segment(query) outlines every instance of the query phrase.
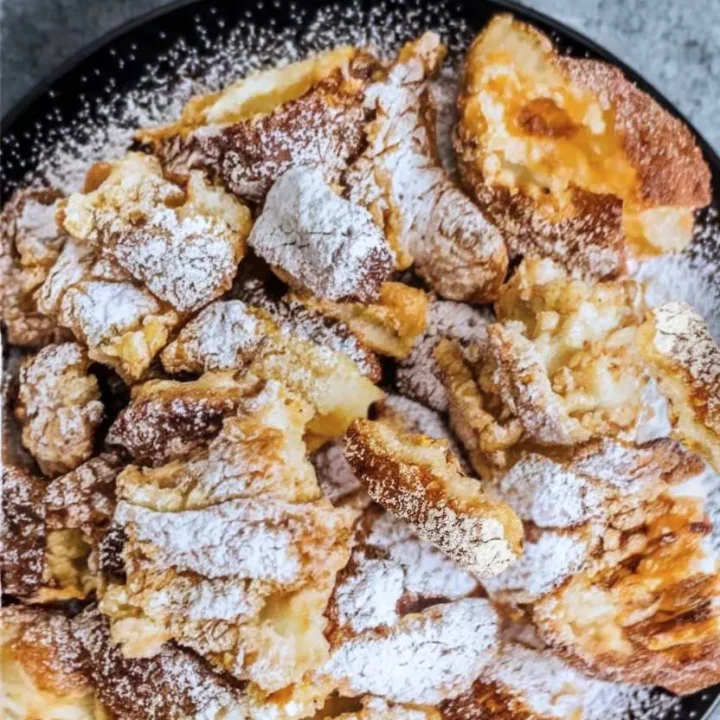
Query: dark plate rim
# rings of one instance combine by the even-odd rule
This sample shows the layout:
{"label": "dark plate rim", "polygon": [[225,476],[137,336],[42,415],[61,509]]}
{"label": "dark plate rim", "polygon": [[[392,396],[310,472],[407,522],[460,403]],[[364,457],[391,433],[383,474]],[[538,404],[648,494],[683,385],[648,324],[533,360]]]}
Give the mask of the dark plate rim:
{"label": "dark plate rim", "polygon": [[[650,95],[665,108],[689,127],[712,170],[716,199],[720,199],[720,151],[716,151],[685,114],[656,87],[641,74],[611,52],[579,31],[533,8],[525,6],[514,0],[487,0],[489,5],[518,16],[526,21],[544,26],[601,59],[618,67],[628,79]],[[109,30],[71,55],[29,89],[0,119],[0,136],[11,134],[13,126],[21,119],[22,115],[46,94],[58,82],[95,54],[100,52],[112,43],[147,23],[167,14],[195,4],[201,5],[204,0],[172,0],[160,6],[145,12]],[[714,690],[718,693],[701,720],[711,720],[720,707],[720,690]]]}

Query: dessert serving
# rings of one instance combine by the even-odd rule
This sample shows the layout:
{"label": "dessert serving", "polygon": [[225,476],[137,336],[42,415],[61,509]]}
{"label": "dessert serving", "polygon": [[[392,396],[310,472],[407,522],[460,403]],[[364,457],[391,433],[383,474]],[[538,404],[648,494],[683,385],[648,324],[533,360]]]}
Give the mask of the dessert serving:
{"label": "dessert serving", "polygon": [[0,219],[3,352],[1,716],[14,720],[553,720],[661,720],[683,697],[720,684],[720,567],[712,495],[720,486],[720,346],[702,312],[679,298],[657,304],[637,271],[651,257],[673,257],[693,240],[695,211],[711,203],[710,172],[690,130],[609,64],[565,55],[544,34],[509,15],[498,15],[464,48],[455,74],[441,33],[426,31],[388,54],[349,44],[242,77],[223,77],[225,88],[195,96],[168,122],[134,128],[132,145],[87,166],[82,183],[70,188],[38,175],[7,200]]}

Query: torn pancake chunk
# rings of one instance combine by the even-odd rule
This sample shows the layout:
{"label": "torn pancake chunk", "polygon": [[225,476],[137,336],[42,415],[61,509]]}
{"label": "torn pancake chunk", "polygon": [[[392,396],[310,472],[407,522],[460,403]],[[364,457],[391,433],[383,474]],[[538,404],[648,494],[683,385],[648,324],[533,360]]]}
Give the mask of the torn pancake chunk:
{"label": "torn pancake chunk", "polygon": [[461,565],[480,577],[491,576],[500,572],[518,557],[522,548],[522,525],[508,505],[492,499],[484,493],[480,482],[463,474],[456,458],[449,452],[447,443],[421,435],[407,435],[382,422],[358,420],[351,426],[346,439],[346,453],[351,466],[374,500],[411,525],[419,536],[429,541]]}
{"label": "torn pancake chunk", "polygon": [[711,335],[702,317],[688,303],[672,302],[653,309],[649,314],[638,335],[640,350],[658,384],[661,391],[669,399],[671,418],[673,422],[673,436],[701,455],[720,471],[720,348]]}

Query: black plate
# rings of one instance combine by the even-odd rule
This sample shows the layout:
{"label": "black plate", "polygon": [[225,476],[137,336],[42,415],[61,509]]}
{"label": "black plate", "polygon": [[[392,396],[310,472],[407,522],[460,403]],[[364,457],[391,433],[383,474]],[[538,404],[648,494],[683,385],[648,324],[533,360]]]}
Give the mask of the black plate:
{"label": "black plate", "polygon": [[[27,176],[36,170],[43,147],[51,147],[61,130],[70,127],[79,135],[87,122],[102,122],[109,98],[120,97],[142,85],[159,92],[178,81],[177,66],[183,59],[177,51],[178,40],[193,49],[196,62],[186,62],[184,72],[192,74],[194,65],[199,69],[241,22],[288,33],[301,50],[300,34],[316,12],[335,4],[321,0],[253,0],[247,3],[235,1],[180,0],[121,26],[88,46],[38,85],[3,117],[1,124],[3,160],[0,175],[0,196],[4,202],[15,188],[27,182]],[[453,25],[446,22],[448,18],[459,18],[476,32],[497,12],[509,11],[550,35],[562,49],[570,54],[604,59],[620,67],[630,79],[692,128],[713,174],[713,208],[720,209],[720,158],[678,110],[653,87],[616,57],[575,31],[539,13],[507,1],[465,0],[385,0],[382,4],[387,11],[377,15],[378,22],[391,11],[396,26],[412,16],[414,28],[433,29],[444,26],[443,40],[452,43]],[[720,689],[719,685],[687,698],[670,714],[670,718],[711,718],[713,708],[720,708]],[[367,16],[381,2],[360,0],[352,6]],[[152,77],[147,77],[148,66],[153,66]],[[228,80],[238,76],[237,70]]]}

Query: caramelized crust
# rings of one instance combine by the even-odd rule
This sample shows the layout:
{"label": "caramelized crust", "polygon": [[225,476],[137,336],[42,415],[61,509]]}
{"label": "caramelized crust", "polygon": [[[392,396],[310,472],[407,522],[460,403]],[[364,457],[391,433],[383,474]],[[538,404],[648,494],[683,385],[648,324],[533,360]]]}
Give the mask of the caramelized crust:
{"label": "caramelized crust", "polygon": [[300,166],[321,171],[328,185],[337,183],[349,160],[360,152],[364,139],[363,127],[366,113],[362,105],[362,95],[368,78],[379,64],[371,56],[355,50],[342,48],[281,69],[258,74],[239,81],[221,93],[192,100],[179,123],[161,129],[140,132],[140,138],[153,143],[167,173],[180,180],[186,179],[193,168],[201,169],[218,178],[231,192],[254,203],[261,203],[273,183],[291,167]]}
{"label": "caramelized crust", "polygon": [[25,362],[20,372],[20,384],[16,415],[22,425],[22,442],[35,459],[44,474],[51,477],[72,470],[92,455],[95,442],[95,434],[103,418],[104,411],[96,378],[88,372],[89,360],[83,348],[75,343],[47,346]]}
{"label": "caramelized crust", "polygon": [[473,302],[487,302],[495,297],[507,271],[507,254],[503,240],[498,231],[456,186],[442,167],[436,146],[428,82],[442,62],[447,51],[434,33],[426,33],[417,40],[404,46],[393,64],[367,87],[364,106],[373,114],[365,129],[367,146],[349,168],[344,178],[350,200],[367,208],[383,231],[395,253],[397,266],[404,269],[414,262],[417,273],[444,298]]}
{"label": "caramelized crust", "polygon": [[365,345],[378,353],[400,359],[406,358],[417,340],[425,330],[427,321],[428,298],[423,291],[398,282],[386,282],[380,288],[377,302],[367,304],[357,303],[341,303],[322,300],[306,295],[290,296],[305,306],[312,312],[318,312],[331,319],[343,322]]}
{"label": "caramelized crust", "polygon": [[682,249],[692,238],[693,210],[709,204],[709,170],[689,130],[630,82],[616,69],[601,62],[560,55],[545,35],[507,15],[496,16],[473,42],[467,56],[456,142],[460,172],[464,182],[503,233],[512,257],[540,256],[553,258],[575,276],[594,280],[623,273],[628,255],[637,257]]}
{"label": "caramelized crust", "polygon": [[703,514],[703,503],[696,497],[683,496],[681,488],[676,493],[664,495],[640,508],[615,516],[604,534],[600,555],[565,585],[544,597],[533,608],[533,619],[545,640],[570,662],[598,677],[614,681],[658,684],[674,692],[685,694],[716,683],[720,677],[720,618],[718,611],[720,576],[705,539],[711,527]]}
{"label": "caramelized crust", "polygon": [[31,188],[17,190],[4,206],[0,219],[0,285],[1,315],[10,344],[23,347],[41,347],[46,344],[61,341],[67,334],[58,327],[55,321],[38,310],[35,294],[38,287],[42,283],[60,251],[65,239],[54,218],[63,193],[51,188]]}
{"label": "caramelized crust", "polygon": [[457,460],[449,452],[447,443],[420,435],[405,435],[385,423],[357,420],[351,427],[346,438],[346,453],[354,472],[366,486],[371,497],[413,527],[419,536],[432,543],[461,565],[481,577],[497,574],[520,555],[522,547],[522,525],[509,506],[485,496],[480,482],[464,475]]}
{"label": "caramelized crust", "polygon": [[638,335],[640,351],[658,382],[661,391],[669,400],[674,427],[673,435],[693,450],[699,453],[720,472],[720,350],[703,319],[689,304],[673,302],[654,309],[649,314]]}
{"label": "caramelized crust", "polygon": [[171,644],[154,657],[141,659],[127,658],[111,640],[108,620],[94,608],[88,608],[72,621],[72,631],[84,654],[85,670],[98,697],[113,715],[129,720],[182,720],[189,717],[222,718],[229,720],[242,720],[245,716],[244,692],[241,686],[230,677],[220,674],[195,654]]}
{"label": "caramelized crust", "polygon": [[58,720],[66,718],[74,720],[109,720],[110,716],[96,698],[91,684],[86,675],[82,649],[73,634],[71,620],[60,612],[11,605],[0,610],[2,633],[0,648],[0,659],[3,681],[3,691],[0,703],[4,717],[10,720],[23,720],[41,717],[45,720]]}
{"label": "caramelized crust", "polygon": [[97,249],[101,258],[108,258],[161,300],[180,312],[197,310],[230,288],[237,266],[245,251],[245,240],[251,228],[250,211],[232,196],[212,186],[198,173],[191,175],[184,189],[164,179],[159,160],[143,154],[131,153],[108,167],[108,174],[95,190],[82,194],[75,193],[68,200],[63,211],[64,228],[75,238],[90,244]]}
{"label": "caramelized crust", "polygon": [[33,476],[25,470],[4,465],[2,473],[2,545],[3,549],[1,565],[2,575],[2,592],[22,598],[30,598],[39,592],[46,578],[45,554],[46,538],[45,505],[44,499],[46,487],[42,480]]}
{"label": "caramelized crust", "polygon": [[226,419],[219,435],[187,462],[175,461],[156,469],[127,468],[118,480],[119,503],[114,520],[128,534],[124,554],[127,584],[112,586],[104,596],[100,608],[113,619],[113,639],[122,644],[127,657],[155,656],[164,642],[172,638],[238,678],[252,680],[267,694],[302,681],[306,672],[320,664],[327,653],[322,615],[337,571],[347,562],[350,530],[355,511],[333,508],[321,495],[301,437],[313,410],[275,383],[268,383],[245,401],[235,417]]}
{"label": "caramelized crust", "polygon": [[182,382],[163,380],[152,380],[135,387],[129,404],[121,411],[108,432],[106,443],[124,448],[136,464],[158,466],[175,459],[186,457],[213,437],[220,431],[224,418],[234,414],[243,398],[250,392],[251,387],[237,379],[233,373],[207,373],[194,382]]}
{"label": "caramelized crust", "polygon": [[407,434],[421,434],[437,440],[445,441],[451,454],[456,457],[463,469],[467,470],[467,464],[457,440],[451,431],[444,416],[420,404],[400,395],[390,395],[375,404],[374,411],[376,419],[390,425],[400,432]]}

